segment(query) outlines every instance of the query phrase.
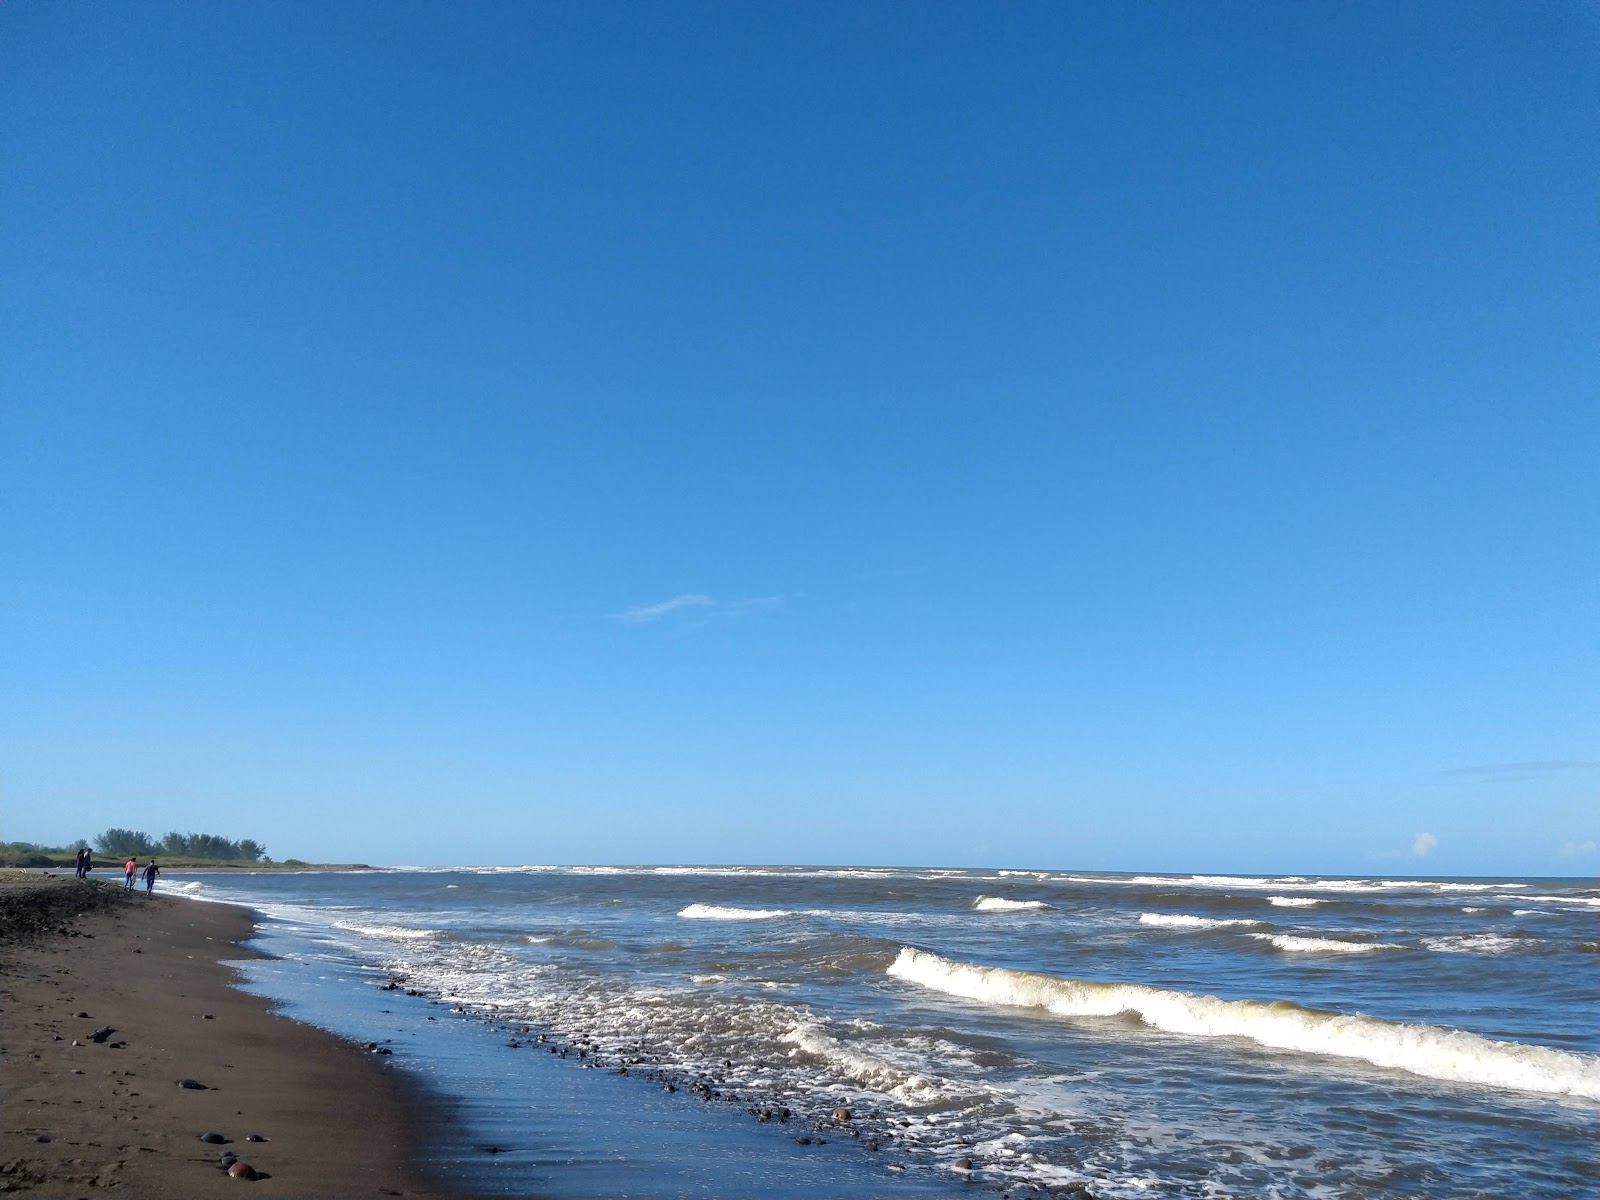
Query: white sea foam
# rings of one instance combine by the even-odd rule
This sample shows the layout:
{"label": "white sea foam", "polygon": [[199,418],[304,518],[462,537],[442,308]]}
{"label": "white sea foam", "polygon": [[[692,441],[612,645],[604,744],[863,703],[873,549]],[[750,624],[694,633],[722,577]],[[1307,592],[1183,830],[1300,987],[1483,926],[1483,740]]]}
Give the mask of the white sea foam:
{"label": "white sea foam", "polygon": [[1347,940],[1293,935],[1275,935],[1260,933],[1248,935],[1255,939],[1268,940],[1278,950],[1293,953],[1327,953],[1356,954],[1382,950],[1402,949],[1398,944],[1375,942],[1352,942]]}
{"label": "white sea foam", "polygon": [[1269,896],[1268,900],[1271,905],[1279,907],[1289,907],[1293,908],[1312,907],[1323,903],[1323,899],[1312,897]]}
{"label": "white sea foam", "polygon": [[368,936],[386,939],[408,941],[443,936],[446,931],[440,929],[416,928],[402,926],[370,925],[347,922],[334,922],[333,927]]}
{"label": "white sea foam", "polygon": [[1093,982],[960,962],[906,947],[887,973],[929,989],[993,1005],[1040,1009],[1060,1017],[1133,1015],[1151,1028],[1195,1037],[1242,1037],[1269,1049],[1355,1059],[1436,1079],[1600,1100],[1600,1056],[1490,1039],[1464,1031],[1312,1009],[1284,1001],[1229,1000],[1136,984]]}
{"label": "white sea foam", "polygon": [[912,1104],[926,1104],[940,1099],[945,1091],[937,1083],[914,1071],[904,1069],[858,1047],[852,1046],[830,1035],[814,1022],[803,1021],[782,1035],[780,1040],[794,1047],[797,1052],[822,1060],[831,1068],[866,1087]]}
{"label": "white sea foam", "polygon": [[1168,914],[1144,912],[1139,915],[1140,924],[1162,927],[1185,928],[1216,928],[1260,925],[1261,921],[1249,919],[1216,919],[1184,914]]}
{"label": "white sea foam", "polygon": [[1524,947],[1527,943],[1526,939],[1522,939],[1492,934],[1471,934],[1467,935],[1425,938],[1422,944],[1430,951],[1452,953],[1501,954]]}
{"label": "white sea foam", "polygon": [[739,921],[762,920],[792,915],[791,910],[752,909],[695,903],[687,906],[677,913],[679,917],[689,919]]}
{"label": "white sea foam", "polygon": [[1594,908],[1600,908],[1600,897],[1590,896],[1566,896],[1531,894],[1517,897],[1519,901],[1528,902],[1567,904],[1583,906]]}
{"label": "white sea foam", "polygon": [[976,911],[993,912],[1004,912],[1048,909],[1053,907],[1043,900],[1016,900],[995,896],[979,896],[972,906]]}

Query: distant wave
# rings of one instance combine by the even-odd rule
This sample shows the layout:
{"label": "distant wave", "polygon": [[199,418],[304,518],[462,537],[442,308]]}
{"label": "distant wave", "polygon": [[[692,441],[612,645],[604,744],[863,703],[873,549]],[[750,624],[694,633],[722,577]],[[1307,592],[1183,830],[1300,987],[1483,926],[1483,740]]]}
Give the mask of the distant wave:
{"label": "distant wave", "polygon": [[743,921],[768,919],[793,915],[789,910],[752,909],[695,903],[687,906],[677,913],[678,917],[690,919]]}
{"label": "distant wave", "polygon": [[1332,953],[1353,954],[1392,949],[1402,949],[1398,944],[1375,942],[1354,942],[1338,939],[1290,935],[1274,935],[1261,933],[1249,935],[1254,938],[1270,941],[1273,946],[1281,951],[1295,953]]}
{"label": "distant wave", "polygon": [[1396,890],[1441,893],[1480,892],[1510,888],[1527,888],[1525,883],[1501,882],[1466,883],[1462,882],[1431,880],[1317,879],[1300,876],[1271,877],[1201,875],[1181,876],[1153,875],[1136,875],[1126,881],[1132,884],[1151,886],[1171,886],[1213,889],[1290,889],[1310,891],[1377,893]]}
{"label": "distant wave", "polygon": [[1600,908],[1600,897],[1590,896],[1562,896],[1535,894],[1525,894],[1516,898],[1520,902],[1531,902],[1571,904],[1595,908]]}
{"label": "distant wave", "polygon": [[1137,984],[1093,982],[949,960],[932,953],[905,947],[887,973],[935,991],[998,1006],[1040,1009],[1061,1017],[1131,1015],[1156,1030],[1201,1037],[1242,1037],[1269,1049],[1352,1058],[1430,1078],[1600,1100],[1600,1055],[1577,1053],[1521,1043],[1497,1041],[1463,1031],[1308,1008],[1286,1001],[1230,1000]]}
{"label": "distant wave", "polygon": [[972,906],[976,911],[997,912],[1050,909],[1052,906],[1041,900],[1016,900],[994,896],[979,896]]}
{"label": "distant wave", "polygon": [[1267,898],[1271,905],[1281,907],[1312,907],[1324,903],[1320,898],[1306,897],[1271,896]]}
{"label": "distant wave", "polygon": [[1261,921],[1248,919],[1218,919],[1182,914],[1167,914],[1144,912],[1139,915],[1139,923],[1152,926],[1180,928],[1216,928],[1261,925]]}

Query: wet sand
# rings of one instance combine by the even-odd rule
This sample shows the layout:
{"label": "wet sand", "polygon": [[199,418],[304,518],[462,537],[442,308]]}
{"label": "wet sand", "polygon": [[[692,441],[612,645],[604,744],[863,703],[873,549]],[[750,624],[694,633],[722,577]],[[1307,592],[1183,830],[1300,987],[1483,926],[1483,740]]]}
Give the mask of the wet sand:
{"label": "wet sand", "polygon": [[[114,1187],[127,1196],[180,1198],[251,1194],[279,1197],[460,1196],[425,1177],[419,1164],[437,1108],[385,1059],[327,1033],[273,1014],[270,1001],[234,989],[235,972],[221,960],[251,957],[240,944],[254,930],[251,914],[244,908],[161,897],[124,893],[120,882],[79,882],[70,875],[0,870],[0,1192],[43,1197],[88,1197]],[[218,1161],[229,1150],[264,1176],[255,1182],[228,1177]],[[208,1130],[224,1134],[225,1145],[200,1140]],[[114,1031],[97,1044],[92,1037],[107,1025]],[[185,1078],[205,1088],[179,1086]]]}

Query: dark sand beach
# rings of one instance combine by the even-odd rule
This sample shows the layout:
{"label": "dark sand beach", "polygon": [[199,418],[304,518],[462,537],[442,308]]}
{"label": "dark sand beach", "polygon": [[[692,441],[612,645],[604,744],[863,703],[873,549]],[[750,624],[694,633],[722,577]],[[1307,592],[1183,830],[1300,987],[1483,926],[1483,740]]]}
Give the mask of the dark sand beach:
{"label": "dark sand beach", "polygon": [[[445,1196],[458,1194],[429,1182],[418,1164],[436,1111],[409,1081],[379,1057],[332,1035],[274,1014],[270,1001],[233,988],[236,974],[224,961],[252,956],[241,944],[255,927],[248,909],[123,892],[119,882],[78,882],[69,875],[0,871],[0,1126],[0,1193],[82,1198],[110,1188],[141,1197],[209,1197],[258,1188],[275,1197]],[[229,1177],[219,1162],[229,1150],[264,1176],[255,1182]],[[209,1130],[223,1134],[225,1145],[200,1140]],[[113,1031],[97,1043],[93,1035],[108,1026]]]}

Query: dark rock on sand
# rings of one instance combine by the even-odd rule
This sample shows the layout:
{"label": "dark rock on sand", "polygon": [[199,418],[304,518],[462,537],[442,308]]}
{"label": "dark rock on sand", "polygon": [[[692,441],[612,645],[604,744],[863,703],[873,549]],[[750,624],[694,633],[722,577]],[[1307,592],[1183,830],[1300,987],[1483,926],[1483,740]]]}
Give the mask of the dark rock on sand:
{"label": "dark rock on sand", "polygon": [[52,1140],[50,1136],[45,1134],[40,1134],[35,1137],[35,1143],[48,1143]]}
{"label": "dark rock on sand", "polygon": [[201,1141],[210,1144],[225,1144],[228,1140],[222,1132],[214,1130],[209,1130],[199,1135]]}
{"label": "dark rock on sand", "polygon": [[258,1178],[258,1172],[246,1162],[236,1160],[228,1169],[228,1175],[232,1178],[252,1181]]}
{"label": "dark rock on sand", "polygon": [[116,1030],[112,1027],[108,1025],[95,1030],[91,1035],[91,1040],[96,1043],[104,1043]]}
{"label": "dark rock on sand", "polygon": [[851,1120],[851,1113],[848,1108],[840,1107],[833,1110],[833,1120],[842,1123],[847,1122]]}
{"label": "dark rock on sand", "polygon": [[262,1135],[253,1133],[246,1136],[245,1140],[249,1142],[255,1142],[259,1143],[268,1141],[268,1139]]}
{"label": "dark rock on sand", "polygon": [[187,1090],[209,1090],[207,1086],[192,1078],[185,1077],[177,1081],[177,1086]]}
{"label": "dark rock on sand", "polygon": [[74,1014],[75,1018],[82,1019],[89,1019],[89,1014],[85,1011],[80,1011]]}
{"label": "dark rock on sand", "polygon": [[954,1164],[955,1169],[959,1171],[971,1171],[973,1168],[973,1163],[971,1159],[967,1157],[961,1157],[956,1160]]}

